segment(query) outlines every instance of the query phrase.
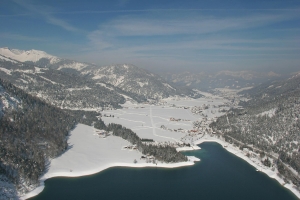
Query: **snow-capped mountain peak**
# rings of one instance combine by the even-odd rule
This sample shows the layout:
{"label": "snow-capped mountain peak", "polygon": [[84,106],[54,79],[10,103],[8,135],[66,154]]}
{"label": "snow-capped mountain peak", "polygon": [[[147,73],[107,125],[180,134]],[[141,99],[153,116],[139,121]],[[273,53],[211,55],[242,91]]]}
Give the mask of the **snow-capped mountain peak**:
{"label": "snow-capped mountain peak", "polygon": [[40,60],[42,58],[48,58],[50,61],[50,63],[55,63],[59,61],[59,58],[55,56],[46,53],[46,52],[38,50],[33,50],[35,49],[30,50],[26,50],[12,49],[5,47],[4,48],[0,48],[0,54],[8,58],[9,58],[22,62],[29,61],[36,62]]}

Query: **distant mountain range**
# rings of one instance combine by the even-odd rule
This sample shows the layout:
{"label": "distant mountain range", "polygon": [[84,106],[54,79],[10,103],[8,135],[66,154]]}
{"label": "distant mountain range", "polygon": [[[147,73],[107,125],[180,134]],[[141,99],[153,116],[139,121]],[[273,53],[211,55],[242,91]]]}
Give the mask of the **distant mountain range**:
{"label": "distant mountain range", "polygon": [[189,88],[185,87],[177,87],[170,84],[160,76],[133,65],[126,64],[106,66],[99,66],[92,64],[65,59],[50,55],[43,51],[33,50],[26,51],[22,50],[5,48],[0,48],[0,77],[9,80],[17,86],[48,101],[57,106],[64,108],[74,108],[83,109],[81,108],[118,107],[119,103],[124,103],[127,98],[139,102],[146,101],[150,99],[159,99],[177,95],[182,96],[199,97],[201,96]]}
{"label": "distant mountain range", "polygon": [[169,72],[164,74],[163,77],[170,82],[171,82],[178,86],[187,86],[196,89],[207,91],[217,88],[225,88],[238,89],[246,87],[251,87],[263,82],[267,80],[273,80],[282,76],[273,72],[261,73],[263,72],[245,71],[220,71],[213,73],[206,73],[202,72],[198,73],[187,72],[177,73],[173,73]]}

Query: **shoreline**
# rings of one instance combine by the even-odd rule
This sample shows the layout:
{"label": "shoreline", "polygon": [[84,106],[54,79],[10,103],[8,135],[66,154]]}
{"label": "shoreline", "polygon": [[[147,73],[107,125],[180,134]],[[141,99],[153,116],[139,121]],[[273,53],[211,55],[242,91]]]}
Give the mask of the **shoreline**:
{"label": "shoreline", "polygon": [[260,163],[260,165],[256,163],[248,157],[240,150],[235,147],[233,147],[233,145],[229,143],[214,137],[208,136],[205,137],[200,139],[194,142],[195,145],[198,145],[205,142],[215,142],[219,144],[226,150],[231,153],[247,162],[249,164],[256,168],[258,171],[256,172],[261,172],[265,173],[268,177],[274,179],[284,187],[291,191],[296,196],[300,199],[300,192],[293,187],[294,185],[290,183],[286,184],[283,179],[278,176],[277,174],[277,170],[273,171]]}
{"label": "shoreline", "polygon": [[142,168],[149,167],[156,168],[154,167],[163,168],[176,168],[190,166],[194,165],[194,162],[200,161],[200,159],[196,157],[192,156],[187,156],[189,160],[187,162],[171,163],[159,163],[155,164],[151,163],[123,163],[119,162],[108,164],[98,168],[93,169],[95,170],[76,172],[78,173],[64,172],[58,172],[51,174],[46,174],[41,177],[40,181],[40,185],[36,188],[23,196],[20,197],[21,200],[25,200],[29,198],[31,198],[38,195],[38,194],[42,192],[45,187],[45,186],[44,182],[48,179],[58,177],[78,177],[91,175],[102,172],[103,171],[110,168],[115,167],[123,167]]}
{"label": "shoreline", "polygon": [[[19,199],[27,199],[37,195],[42,192],[45,186],[44,183],[47,179],[55,177],[77,177],[95,174],[112,167],[152,167],[173,168],[193,165],[195,161],[199,161],[201,160],[193,156],[188,156],[188,161],[176,163],[165,163],[159,162],[156,164],[148,163],[143,159],[139,159],[143,155],[141,152],[132,150],[126,150],[122,147],[130,145],[128,141],[116,136],[110,136],[105,139],[103,139],[96,134],[93,127],[82,124],[78,124],[71,132],[68,141],[72,148],[62,154],[62,155],[51,160],[49,170],[40,177],[39,180],[40,185],[36,188],[26,194],[20,195]],[[134,164],[134,160],[139,161]]]}

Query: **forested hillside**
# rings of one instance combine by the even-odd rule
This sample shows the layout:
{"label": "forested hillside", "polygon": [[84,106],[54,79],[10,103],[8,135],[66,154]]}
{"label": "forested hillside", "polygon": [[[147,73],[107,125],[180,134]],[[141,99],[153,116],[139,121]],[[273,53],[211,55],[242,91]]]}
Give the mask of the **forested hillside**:
{"label": "forested hillside", "polygon": [[[235,142],[235,139],[244,143],[244,147],[246,146],[256,148],[260,150],[259,153],[264,152],[273,162],[273,163],[281,174],[285,176],[286,180],[291,180],[295,185],[300,186],[300,180],[297,174],[300,173],[300,88],[300,76],[296,75],[288,79],[270,83],[268,85],[264,84],[243,93],[245,95],[252,98],[250,101],[242,103],[245,109],[235,109],[230,111],[225,115],[219,118],[216,122],[211,124],[211,127],[216,131],[221,132],[228,141]],[[288,168],[291,168],[297,172],[293,174]],[[243,144],[235,143],[243,148]]]}
{"label": "forested hillside", "polygon": [[[89,125],[98,120],[96,116],[100,114],[95,112],[77,111],[63,110],[48,104],[40,99],[29,94],[7,82],[0,79],[1,99],[2,104],[8,97],[15,100],[12,107],[8,101],[1,109],[2,115],[0,119],[0,172],[7,176],[9,180],[15,184],[19,192],[26,192],[26,187],[34,187],[38,182],[39,176],[47,170],[47,163],[49,158],[53,158],[59,155],[68,149],[67,137],[70,130],[74,128],[77,123],[83,123]],[[19,191],[21,189],[25,191]]]}
{"label": "forested hillside", "polygon": [[[31,94],[39,97],[51,104],[60,107],[68,109],[73,108],[81,109],[88,108],[104,108],[108,107],[113,108],[118,108],[121,104],[125,102],[125,98],[121,95],[131,95],[108,84],[101,83],[97,84],[92,80],[75,74],[63,72],[59,70],[44,68],[39,68],[29,64],[24,63],[0,60],[0,78],[8,81],[20,88]],[[133,100],[135,97],[133,94]]]}

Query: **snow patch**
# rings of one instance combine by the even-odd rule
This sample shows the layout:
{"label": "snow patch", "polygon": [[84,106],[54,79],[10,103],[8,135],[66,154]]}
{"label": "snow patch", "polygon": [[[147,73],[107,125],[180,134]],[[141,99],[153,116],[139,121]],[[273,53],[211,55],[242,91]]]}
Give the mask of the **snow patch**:
{"label": "snow patch", "polygon": [[164,86],[169,88],[173,90],[175,90],[173,87],[166,83],[163,83]]}
{"label": "snow patch", "polygon": [[99,74],[101,75],[96,75],[91,79],[95,79],[93,80],[97,79],[101,79],[101,78],[106,76],[104,75]]}
{"label": "snow patch", "polygon": [[59,84],[55,82],[42,76],[40,76],[41,78],[52,83],[53,84]]}
{"label": "snow patch", "polygon": [[97,83],[95,84],[100,85],[110,90],[115,90],[112,88],[107,86],[106,84],[102,83]]}
{"label": "snow patch", "polygon": [[92,89],[90,88],[86,86],[87,87],[79,88],[70,88],[66,89],[69,91],[73,91],[76,90],[74,91],[79,90],[88,90]]}
{"label": "snow patch", "polygon": [[271,109],[267,111],[265,111],[261,113],[256,115],[257,116],[263,116],[268,115],[266,116],[273,117],[274,116],[277,109],[276,108],[272,108],[274,109]]}
{"label": "snow patch", "polygon": [[1,55],[0,56],[0,60],[8,61],[14,63],[18,63],[16,61],[9,59]]}
{"label": "snow patch", "polygon": [[0,67],[0,70],[4,72],[9,75],[11,75],[11,70],[9,70],[5,68]]}
{"label": "snow patch", "polygon": [[58,68],[58,70],[60,70],[64,68],[68,68],[75,69],[79,71],[80,71],[88,66],[87,64],[77,62],[73,62],[75,63],[65,64],[63,65]]}
{"label": "snow patch", "polygon": [[137,82],[140,86],[141,87],[145,86],[143,85],[148,85],[148,82],[141,82],[137,81]]}

